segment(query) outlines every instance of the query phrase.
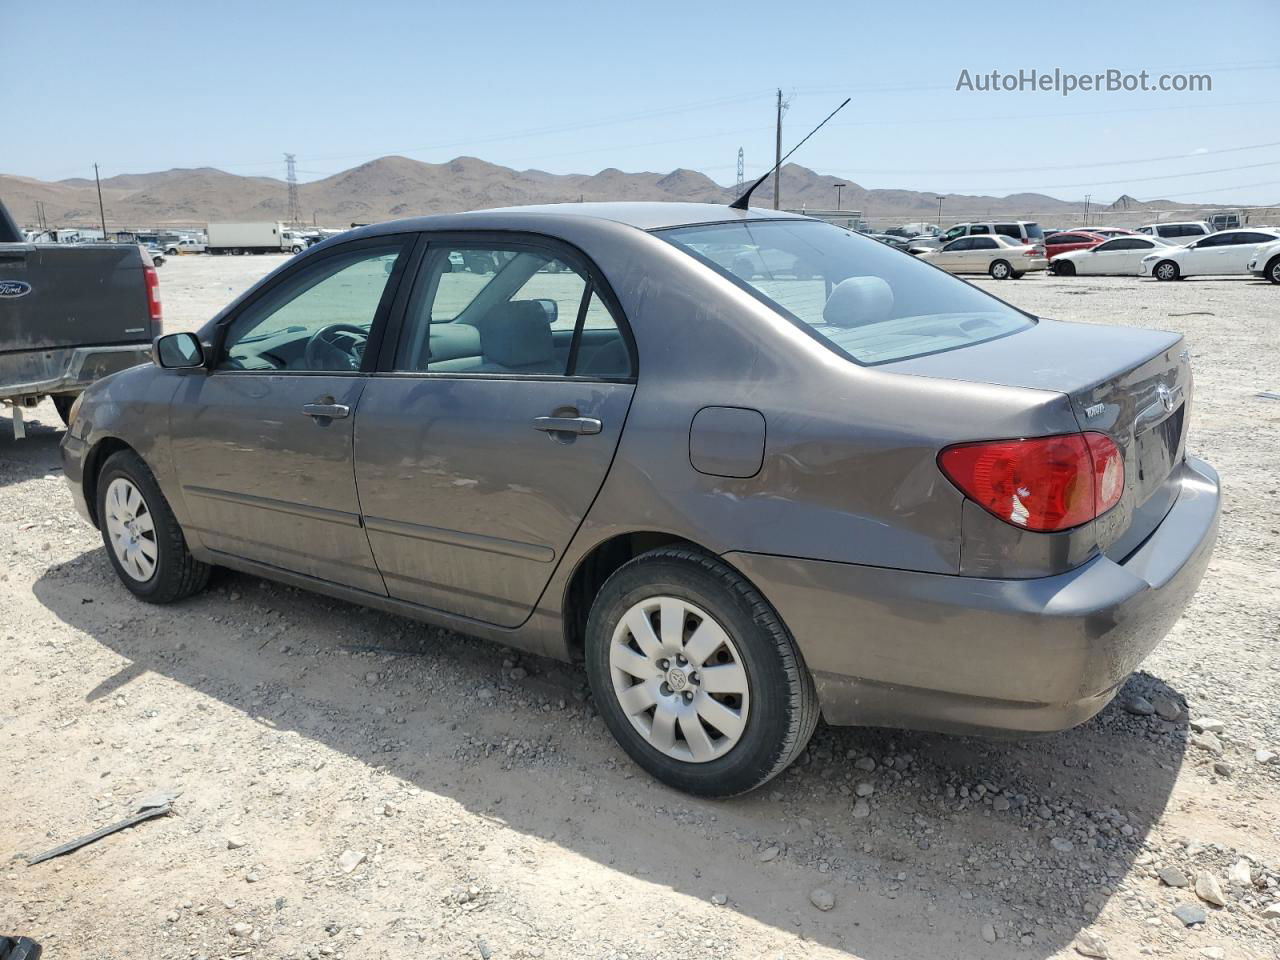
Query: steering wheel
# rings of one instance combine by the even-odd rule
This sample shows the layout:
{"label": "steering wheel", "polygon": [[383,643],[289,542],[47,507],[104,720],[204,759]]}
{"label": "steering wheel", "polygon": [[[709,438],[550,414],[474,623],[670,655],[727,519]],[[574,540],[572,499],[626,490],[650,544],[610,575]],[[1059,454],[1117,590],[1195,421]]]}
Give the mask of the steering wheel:
{"label": "steering wheel", "polygon": [[339,322],[327,325],[315,332],[307,342],[304,349],[304,361],[308,370],[357,370],[360,366],[364,347],[368,339],[368,330],[351,323]]}

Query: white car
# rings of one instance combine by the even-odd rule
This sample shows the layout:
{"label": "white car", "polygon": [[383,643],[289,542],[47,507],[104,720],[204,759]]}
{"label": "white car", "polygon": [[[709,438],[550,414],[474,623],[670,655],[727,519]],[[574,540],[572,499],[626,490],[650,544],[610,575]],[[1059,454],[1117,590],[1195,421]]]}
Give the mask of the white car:
{"label": "white car", "polygon": [[1049,270],[1057,276],[1093,275],[1138,276],[1141,261],[1150,254],[1176,246],[1167,241],[1152,237],[1136,235],[1124,235],[1115,237],[1092,248],[1075,250],[1056,255],[1050,261]]}
{"label": "white car", "polygon": [[1148,254],[1140,261],[1139,276],[1153,276],[1160,280],[1176,280],[1188,276],[1245,274],[1250,272],[1249,264],[1254,260],[1256,248],[1261,244],[1269,244],[1280,239],[1280,231],[1272,230],[1223,230],[1201,238],[1185,246],[1174,246]]}
{"label": "white car", "polygon": [[1248,272],[1255,276],[1264,278],[1275,284],[1280,284],[1280,239],[1275,242],[1263,244],[1257,247],[1247,266]]}
{"label": "white car", "polygon": [[1048,264],[1043,247],[1021,243],[1003,235],[964,236],[950,242],[938,250],[911,250],[922,260],[954,274],[978,274],[985,273],[998,280],[1020,278],[1025,272],[1045,270]]}
{"label": "white car", "polygon": [[175,242],[169,243],[165,248],[164,252],[170,256],[177,256],[183,254],[205,253],[206,249],[206,245],[202,242],[198,240],[189,238],[184,238]]}
{"label": "white car", "polygon": [[1212,228],[1205,221],[1190,221],[1188,222],[1170,222],[1144,225],[1137,228],[1136,232],[1177,243],[1188,243],[1200,237],[1213,233]]}

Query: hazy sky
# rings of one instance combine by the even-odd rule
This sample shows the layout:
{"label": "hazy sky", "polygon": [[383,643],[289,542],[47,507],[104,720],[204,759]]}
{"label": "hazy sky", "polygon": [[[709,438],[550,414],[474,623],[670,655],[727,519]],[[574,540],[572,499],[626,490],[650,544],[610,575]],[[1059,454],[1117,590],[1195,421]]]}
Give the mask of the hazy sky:
{"label": "hazy sky", "polygon": [[[744,147],[748,177],[767,168],[773,153],[773,90],[780,86],[791,101],[783,132],[789,146],[848,95],[854,101],[793,159],[803,165],[871,187],[1002,194],[1025,191],[1109,201],[1117,196],[1271,204],[1280,198],[1280,2],[1273,0],[990,4],[814,2],[757,3],[453,0],[447,3],[369,2],[36,3],[0,0],[6,121],[0,130],[0,171],[49,179],[91,175],[95,159],[105,175],[212,165],[236,173],[284,177],[283,151],[297,154],[300,179],[316,179],[391,152],[435,163],[466,154],[518,168],[591,173],[610,165],[630,171],[694,168],[727,185],[736,179],[736,150]],[[1077,72],[1209,73],[1212,92],[957,92],[960,73]]]}

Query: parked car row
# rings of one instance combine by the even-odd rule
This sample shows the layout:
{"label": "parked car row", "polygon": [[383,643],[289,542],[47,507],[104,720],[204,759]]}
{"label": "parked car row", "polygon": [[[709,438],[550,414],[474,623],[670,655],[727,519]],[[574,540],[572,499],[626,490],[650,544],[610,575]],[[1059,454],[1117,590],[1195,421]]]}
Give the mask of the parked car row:
{"label": "parked car row", "polygon": [[1280,230],[1267,227],[1215,231],[1205,222],[1175,222],[1145,225],[1133,230],[1116,227],[1095,227],[1045,232],[1037,223],[1025,221],[959,223],[937,237],[919,237],[903,243],[900,237],[884,234],[873,238],[907,251],[949,272],[960,274],[986,274],[996,279],[1017,279],[1029,272],[1047,270],[1059,276],[1092,275],[1153,277],[1164,282],[1190,276],[1252,274],[1280,285]]}

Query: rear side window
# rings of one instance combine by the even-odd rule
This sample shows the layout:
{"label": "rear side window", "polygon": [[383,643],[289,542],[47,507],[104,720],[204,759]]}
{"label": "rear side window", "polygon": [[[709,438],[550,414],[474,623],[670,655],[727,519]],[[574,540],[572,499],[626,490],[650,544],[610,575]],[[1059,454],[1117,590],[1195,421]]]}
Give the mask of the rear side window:
{"label": "rear side window", "polygon": [[799,219],[749,221],[670,228],[654,233],[745,290],[841,356],[861,364],[877,364],[960,348],[1020,332],[1033,326],[1035,320],[975,288],[902,252],[826,223]]}
{"label": "rear side window", "polygon": [[995,224],[994,229],[996,233],[1013,238],[1022,239],[1022,233],[1017,224],[1009,224]]}
{"label": "rear side window", "polygon": [[394,362],[395,371],[452,374],[485,374],[506,376],[627,378],[632,375],[631,355],[620,326],[584,267],[536,244],[441,244],[430,247],[415,280]]}
{"label": "rear side window", "polygon": [[973,239],[973,249],[996,249],[999,245],[995,238],[991,237],[981,237]]}

